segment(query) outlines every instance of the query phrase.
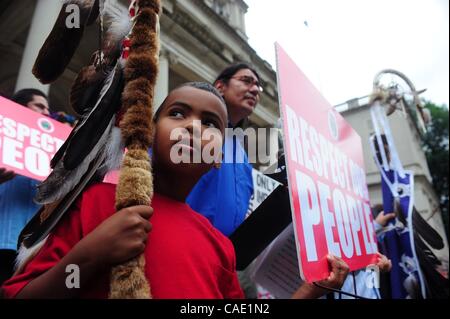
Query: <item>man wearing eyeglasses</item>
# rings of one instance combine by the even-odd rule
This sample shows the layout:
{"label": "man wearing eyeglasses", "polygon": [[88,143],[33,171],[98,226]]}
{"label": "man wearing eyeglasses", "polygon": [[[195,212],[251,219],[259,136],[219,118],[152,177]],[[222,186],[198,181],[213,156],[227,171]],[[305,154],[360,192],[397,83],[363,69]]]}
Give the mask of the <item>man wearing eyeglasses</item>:
{"label": "man wearing eyeglasses", "polygon": [[[260,99],[260,93],[263,91],[258,73],[245,64],[239,64],[226,73],[227,69],[219,76],[215,83],[216,88],[221,92],[227,104],[230,121],[233,128],[243,120],[250,116],[255,110]],[[233,73],[234,71],[234,75],[230,76]]]}

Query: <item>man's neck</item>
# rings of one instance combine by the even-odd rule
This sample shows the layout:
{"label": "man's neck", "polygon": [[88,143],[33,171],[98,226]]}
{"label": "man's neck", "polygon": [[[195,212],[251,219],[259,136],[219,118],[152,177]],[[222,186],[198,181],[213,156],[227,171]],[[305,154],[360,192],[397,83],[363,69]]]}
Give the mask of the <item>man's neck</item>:
{"label": "man's neck", "polygon": [[232,119],[230,119],[229,125],[231,128],[235,128],[238,124],[240,122],[237,122]]}
{"label": "man's neck", "polygon": [[242,120],[242,119],[240,115],[232,114],[230,111],[229,114],[229,125],[231,125],[231,128],[235,128]]}

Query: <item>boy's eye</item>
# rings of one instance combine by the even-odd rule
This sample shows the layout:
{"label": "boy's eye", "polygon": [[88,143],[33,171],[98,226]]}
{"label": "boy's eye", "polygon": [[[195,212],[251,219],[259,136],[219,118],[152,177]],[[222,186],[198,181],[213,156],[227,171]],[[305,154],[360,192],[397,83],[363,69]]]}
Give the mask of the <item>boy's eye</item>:
{"label": "boy's eye", "polygon": [[209,128],[219,128],[219,126],[216,121],[212,120],[203,120],[202,124],[208,127]]}
{"label": "boy's eye", "polygon": [[173,110],[168,114],[172,117],[179,118],[184,118],[184,113],[182,111],[178,110]]}

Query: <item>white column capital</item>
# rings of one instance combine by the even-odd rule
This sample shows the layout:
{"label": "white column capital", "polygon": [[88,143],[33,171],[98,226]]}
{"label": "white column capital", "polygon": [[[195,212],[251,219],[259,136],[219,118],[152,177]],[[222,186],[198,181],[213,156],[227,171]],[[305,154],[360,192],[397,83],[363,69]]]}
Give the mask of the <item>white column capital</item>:
{"label": "white column capital", "polygon": [[154,97],[154,111],[156,112],[165,99],[169,92],[169,77],[170,63],[168,55],[169,55],[167,50],[161,50],[159,60],[159,72],[158,77],[156,83]]}
{"label": "white column capital", "polygon": [[174,65],[179,63],[179,59],[177,55],[169,50],[167,49],[161,49],[160,54],[160,60],[162,59],[166,59],[169,63],[170,65]]}

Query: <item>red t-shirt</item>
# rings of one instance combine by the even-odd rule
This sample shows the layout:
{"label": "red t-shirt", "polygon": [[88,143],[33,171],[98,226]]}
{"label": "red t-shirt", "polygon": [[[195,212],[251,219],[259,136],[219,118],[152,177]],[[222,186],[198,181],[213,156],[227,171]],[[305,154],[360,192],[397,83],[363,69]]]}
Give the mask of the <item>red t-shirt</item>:
{"label": "red t-shirt", "polygon": [[[154,211],[151,221],[153,227],[150,233],[145,251],[146,261],[146,275],[151,285],[152,296],[156,299],[236,299],[244,297],[238,281],[235,269],[235,253],[231,242],[210,224],[208,220],[194,211],[186,204],[155,194],[152,204]],[[6,298],[13,298],[31,281],[58,263],[71,249],[78,242],[114,213],[115,185],[105,184],[97,184],[86,190],[71,211],[67,213],[52,233],[39,253],[26,267],[22,273],[6,282],[2,288]],[[99,274],[97,280],[88,287],[81,287],[80,298],[107,298],[109,289],[109,272]],[[106,245],[109,243],[99,243],[99,245]]]}

